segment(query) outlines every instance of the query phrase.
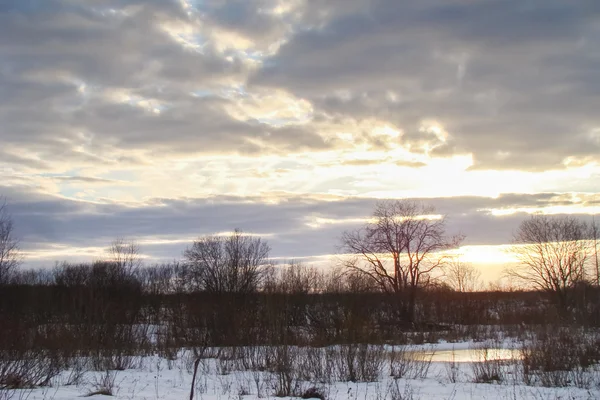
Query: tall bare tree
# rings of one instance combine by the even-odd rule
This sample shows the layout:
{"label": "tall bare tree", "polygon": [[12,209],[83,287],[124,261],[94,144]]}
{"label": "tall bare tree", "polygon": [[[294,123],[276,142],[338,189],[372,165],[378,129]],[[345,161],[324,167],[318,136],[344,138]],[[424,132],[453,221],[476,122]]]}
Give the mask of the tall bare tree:
{"label": "tall bare tree", "polygon": [[534,215],[521,223],[513,238],[513,245],[510,250],[518,259],[519,264],[507,270],[508,274],[527,284],[550,293],[562,311],[566,310],[569,305],[569,292],[572,287],[585,279],[586,262],[593,253],[590,229],[588,224],[572,216],[560,216]]}
{"label": "tall bare tree", "polygon": [[11,214],[8,211],[6,200],[0,198],[0,284],[4,284],[7,283],[11,275],[21,262],[22,261],[19,245],[19,241],[14,234],[14,226]]}
{"label": "tall bare tree", "polygon": [[270,252],[270,247],[262,238],[244,234],[241,230],[236,229],[230,236],[208,236],[202,237],[195,241],[191,247],[185,250],[184,256],[191,269],[192,275],[191,279],[194,283],[197,289],[218,293],[223,292],[252,292],[258,289],[262,281]]}
{"label": "tall bare tree", "polygon": [[414,319],[416,299],[419,288],[428,285],[435,270],[443,266],[450,258],[447,250],[457,247],[462,240],[462,236],[447,237],[445,217],[437,216],[434,207],[413,200],[395,200],[377,202],[372,220],[358,230],[345,232],[342,237],[342,251],[353,256],[344,263],[348,270],[373,281],[382,291],[406,295],[405,316],[411,323]]}
{"label": "tall bare tree", "polygon": [[445,281],[453,290],[460,292],[471,292],[477,290],[477,288],[481,287],[481,272],[471,264],[463,262],[459,259],[455,259],[449,262],[444,271],[445,273]]}
{"label": "tall bare tree", "polygon": [[[99,286],[112,287],[127,285],[138,288],[141,284],[139,272],[142,262],[142,258],[139,245],[134,240],[121,238],[114,239],[107,249],[108,257],[104,259],[93,262],[89,271],[88,284]],[[73,266],[66,266],[66,268],[61,268],[61,275],[70,276],[74,273]]]}
{"label": "tall bare tree", "polygon": [[278,292],[299,294],[304,292],[304,294],[319,290],[322,285],[323,276],[315,267],[311,267],[303,264],[300,261],[292,260],[285,265],[280,266],[276,269],[272,268],[268,290]]}
{"label": "tall bare tree", "polygon": [[142,264],[142,259],[139,244],[133,240],[122,238],[116,238],[111,244],[108,250],[110,257],[110,261],[115,263],[120,268],[128,275],[133,274]]}

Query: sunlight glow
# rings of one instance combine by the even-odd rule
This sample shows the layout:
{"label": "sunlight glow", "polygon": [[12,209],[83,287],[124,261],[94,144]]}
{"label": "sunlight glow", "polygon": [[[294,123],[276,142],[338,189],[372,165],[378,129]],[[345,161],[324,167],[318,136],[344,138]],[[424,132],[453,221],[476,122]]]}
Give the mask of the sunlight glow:
{"label": "sunlight glow", "polygon": [[442,143],[446,142],[449,136],[448,132],[443,128],[443,126],[436,121],[426,120],[422,124],[419,130],[422,132],[433,133],[437,138]]}
{"label": "sunlight glow", "polygon": [[326,225],[357,224],[372,223],[376,221],[371,218],[350,218],[336,219],[317,217],[307,217],[307,222],[305,222],[305,225],[310,227],[316,229],[320,228]]}
{"label": "sunlight glow", "polygon": [[[262,238],[266,238],[273,237],[276,235],[273,233],[256,233],[243,231],[243,236],[255,237]],[[213,234],[214,236],[221,237],[229,237],[231,236],[236,232],[232,231],[220,231],[222,232],[217,232]]]}
{"label": "sunlight glow", "polygon": [[259,93],[253,92],[237,98],[234,102],[227,104],[225,108],[231,116],[241,121],[256,120],[275,126],[282,126],[294,124],[302,124],[310,121],[313,116],[313,109],[311,104],[303,99],[297,98],[284,91],[278,90],[271,90],[273,91]]}
{"label": "sunlight glow", "polygon": [[475,264],[508,264],[516,262],[517,260],[509,251],[511,245],[467,245],[459,248],[456,252],[456,254],[460,255],[460,261]]}
{"label": "sunlight glow", "polygon": [[402,134],[400,131],[388,125],[385,125],[380,127],[376,127],[374,130],[375,133],[381,136],[389,137],[391,139],[395,139],[399,138]]}

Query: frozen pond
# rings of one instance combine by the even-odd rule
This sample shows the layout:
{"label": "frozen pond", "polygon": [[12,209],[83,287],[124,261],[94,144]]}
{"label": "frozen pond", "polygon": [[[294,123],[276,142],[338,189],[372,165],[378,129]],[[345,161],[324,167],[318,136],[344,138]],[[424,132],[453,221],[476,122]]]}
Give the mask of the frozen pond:
{"label": "frozen pond", "polygon": [[474,349],[434,350],[415,350],[410,352],[414,357],[415,359],[430,360],[434,362],[477,362],[489,360],[517,360],[521,358],[521,354],[519,349],[492,348],[493,349],[480,349],[474,348]]}

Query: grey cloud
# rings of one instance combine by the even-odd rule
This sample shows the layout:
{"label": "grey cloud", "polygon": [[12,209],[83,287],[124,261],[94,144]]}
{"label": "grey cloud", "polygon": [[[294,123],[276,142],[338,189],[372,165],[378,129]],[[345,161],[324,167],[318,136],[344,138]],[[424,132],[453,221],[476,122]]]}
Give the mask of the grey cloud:
{"label": "grey cloud", "polygon": [[[569,156],[598,158],[600,145],[585,134],[600,123],[596,110],[600,104],[598,73],[600,7],[597,2],[523,1],[498,1],[431,1],[407,2],[387,1],[369,2],[363,11],[351,14],[334,10],[322,28],[297,32],[250,81],[257,85],[283,87],[312,101],[318,112],[361,119],[375,116],[388,121],[409,133],[404,139],[409,144],[429,140],[420,136],[419,125],[423,119],[436,119],[450,132],[451,140],[437,154],[474,153],[475,168],[524,169],[535,170],[562,167],[562,160]],[[395,92],[397,100],[390,100],[386,93]],[[349,94],[341,99],[336,93],[341,90]]]}
{"label": "grey cloud", "polygon": [[0,163],[11,164],[20,166],[35,170],[46,170],[50,168],[50,165],[42,160],[40,160],[15,154],[0,150]]}
{"label": "grey cloud", "polygon": [[[81,164],[115,164],[118,150],[140,149],[154,156],[178,153],[212,153],[216,152],[257,154],[263,151],[276,152],[329,147],[318,134],[303,128],[275,128],[257,121],[244,122],[233,119],[223,108],[231,101],[220,97],[215,93],[221,79],[243,84],[246,67],[238,56],[219,53],[211,42],[204,43],[201,51],[185,48],[165,32],[163,24],[188,24],[202,30],[204,25],[197,13],[188,14],[179,1],[99,1],[85,3],[53,0],[48,2],[22,1],[4,2],[0,12],[0,125],[0,135],[4,143],[19,147],[21,155],[2,158],[6,162],[33,165],[34,154],[48,162],[56,160]],[[113,90],[125,90],[134,97],[130,104],[110,100],[105,97]],[[159,116],[135,104],[136,96],[141,100],[150,99],[161,111]],[[195,98],[189,93],[208,88],[213,91],[206,98]],[[232,10],[226,9],[213,16],[203,14],[202,18],[223,19]],[[85,141],[81,139],[82,131],[90,137]],[[77,151],[84,143],[87,151]],[[255,29],[264,21],[257,20]]]}
{"label": "grey cloud", "polygon": [[[142,204],[90,203],[49,196],[27,188],[3,187],[0,191],[7,199],[24,249],[33,251],[55,245],[82,247],[105,247],[116,237],[129,237],[144,240],[162,239],[179,240],[174,243],[149,245],[144,251],[153,258],[178,258],[189,240],[198,236],[240,228],[246,231],[267,235],[275,257],[300,257],[335,253],[342,231],[360,226],[351,219],[369,217],[377,200],[370,198],[338,198],[334,200],[308,196],[281,196],[272,204],[259,197],[214,196],[209,198],[153,199]],[[575,204],[570,195],[550,193],[533,195],[509,194],[497,198],[467,197],[428,199],[417,199],[434,205],[438,212],[448,215],[448,228],[451,233],[464,233],[467,237],[465,244],[501,244],[509,242],[513,231],[526,214],[519,213],[501,217],[494,216],[487,210],[514,207],[541,207],[554,204]],[[316,218],[339,222],[312,226]],[[590,197],[583,201],[594,200]]]}
{"label": "grey cloud", "polygon": [[200,5],[200,10],[210,16],[209,22],[216,26],[220,26],[228,31],[237,33],[244,37],[248,37],[257,42],[263,42],[267,45],[270,44],[284,36],[287,28],[285,22],[270,13],[264,11],[277,5],[278,1],[268,0],[256,0],[252,1],[240,0],[213,0]]}
{"label": "grey cloud", "polygon": [[[322,138],[317,127],[351,126],[355,122],[381,120],[403,131],[401,138],[385,140],[364,128],[355,144],[386,151],[394,139],[419,152],[434,145],[433,155],[474,154],[475,168],[544,170],[559,167],[566,156],[598,162],[600,139],[589,136],[589,131],[600,126],[600,2],[589,0],[570,2],[555,0],[418,0],[355,0],[303,1],[291,13],[278,15],[266,11],[277,5],[276,0],[198,2],[196,10],[186,9],[180,0],[0,0],[0,168],[41,174],[62,163],[72,170],[52,179],[64,183],[115,184],[97,177],[69,176],[81,167],[145,165],[160,157],[172,159],[179,155],[226,154],[259,155],[335,149],[340,143]],[[151,199],[143,204],[119,204],[103,198],[94,203],[51,197],[27,186],[0,187],[9,200],[25,247],[32,249],[55,244],[104,246],[116,236],[186,238],[237,227],[261,233],[271,233],[275,255],[296,256],[334,252],[336,236],[353,223],[330,224],[315,228],[306,224],[311,218],[342,219],[369,216],[376,199],[351,198],[330,202],[318,197],[281,195],[277,204],[266,203],[263,198],[218,196],[208,199]],[[597,200],[585,195],[580,203],[567,194],[545,193],[533,195],[506,194],[494,199],[477,197],[425,199],[449,216],[452,229],[466,234],[468,243],[504,244],[523,214],[495,217],[488,209],[590,204]],[[311,102],[314,118],[311,123],[273,127],[257,119],[238,120],[229,114],[230,107],[257,87],[262,95],[275,87]],[[251,42],[248,60],[241,51],[223,50],[215,42],[215,32],[230,32]],[[450,134],[447,143],[420,128],[423,119],[439,121]],[[183,244],[153,245],[148,251],[154,255],[178,257]],[[174,37],[164,29],[189,25],[195,29],[190,36]],[[349,178],[323,179],[322,190],[343,187]],[[283,43],[276,54],[262,62],[260,53],[277,42]],[[12,177],[12,184],[34,184],[33,175]],[[286,161],[281,172],[292,165],[310,171],[314,166]],[[112,98],[117,91],[133,96],[130,100]],[[197,41],[198,49],[181,44],[182,39]],[[347,164],[378,163],[378,159],[347,162]]]}
{"label": "grey cloud", "polygon": [[85,127],[105,138],[109,138],[121,149],[150,149],[156,155],[175,153],[219,153],[247,154],[260,153],[270,148],[271,153],[288,152],[300,149],[323,149],[331,146],[320,136],[306,128],[296,127],[275,128],[254,120],[246,121],[235,120],[224,111],[222,101],[209,98],[190,99],[176,108],[164,110],[159,117],[137,107],[99,102],[73,114],[73,123],[77,126]]}
{"label": "grey cloud", "polygon": [[[336,144],[324,140],[312,124],[274,128],[256,121],[237,122],[224,109],[232,101],[217,94],[220,83],[284,88],[313,103],[315,122],[326,120],[379,118],[405,131],[402,140],[415,151],[435,145],[434,155],[473,152],[476,168],[541,170],[560,166],[566,156],[595,159],[600,152],[600,143],[586,133],[600,123],[597,113],[600,90],[598,84],[598,2],[567,3],[556,1],[418,1],[331,1],[324,4],[309,1],[289,15],[279,16],[264,11],[277,5],[275,1],[237,2],[214,1],[201,3],[192,13],[178,1],[97,1],[85,3],[53,0],[47,1],[5,1],[0,9],[0,90],[0,134],[5,143],[21,146],[24,160],[35,154],[48,161],[57,157],[77,163],[113,163],[115,150],[141,149],[155,156],[159,154],[218,152],[255,154],[328,149]],[[252,40],[256,51],[279,40],[288,40],[247,83],[249,68],[234,51],[222,55],[205,35],[215,26]],[[185,48],[164,31],[164,23],[197,27],[202,51]],[[160,116],[133,104],[116,103],[103,97],[113,89],[126,89],[129,93],[154,102],[161,111]],[[419,130],[422,119],[437,119],[452,135],[445,145]],[[79,145],[79,132],[86,132],[95,138],[86,155],[72,150]],[[363,139],[377,149],[388,149],[388,142],[365,133]],[[199,100],[189,94],[201,90],[208,94]]]}

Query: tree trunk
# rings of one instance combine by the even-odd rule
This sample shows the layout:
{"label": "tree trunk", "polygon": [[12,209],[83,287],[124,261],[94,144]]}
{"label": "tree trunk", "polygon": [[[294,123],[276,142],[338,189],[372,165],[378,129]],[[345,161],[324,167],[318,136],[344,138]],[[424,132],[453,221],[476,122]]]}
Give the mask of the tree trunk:
{"label": "tree trunk", "polygon": [[194,362],[194,369],[193,376],[191,384],[190,395],[190,400],[193,400],[194,395],[194,391],[196,378],[198,367],[200,362],[200,358],[198,357]]}

